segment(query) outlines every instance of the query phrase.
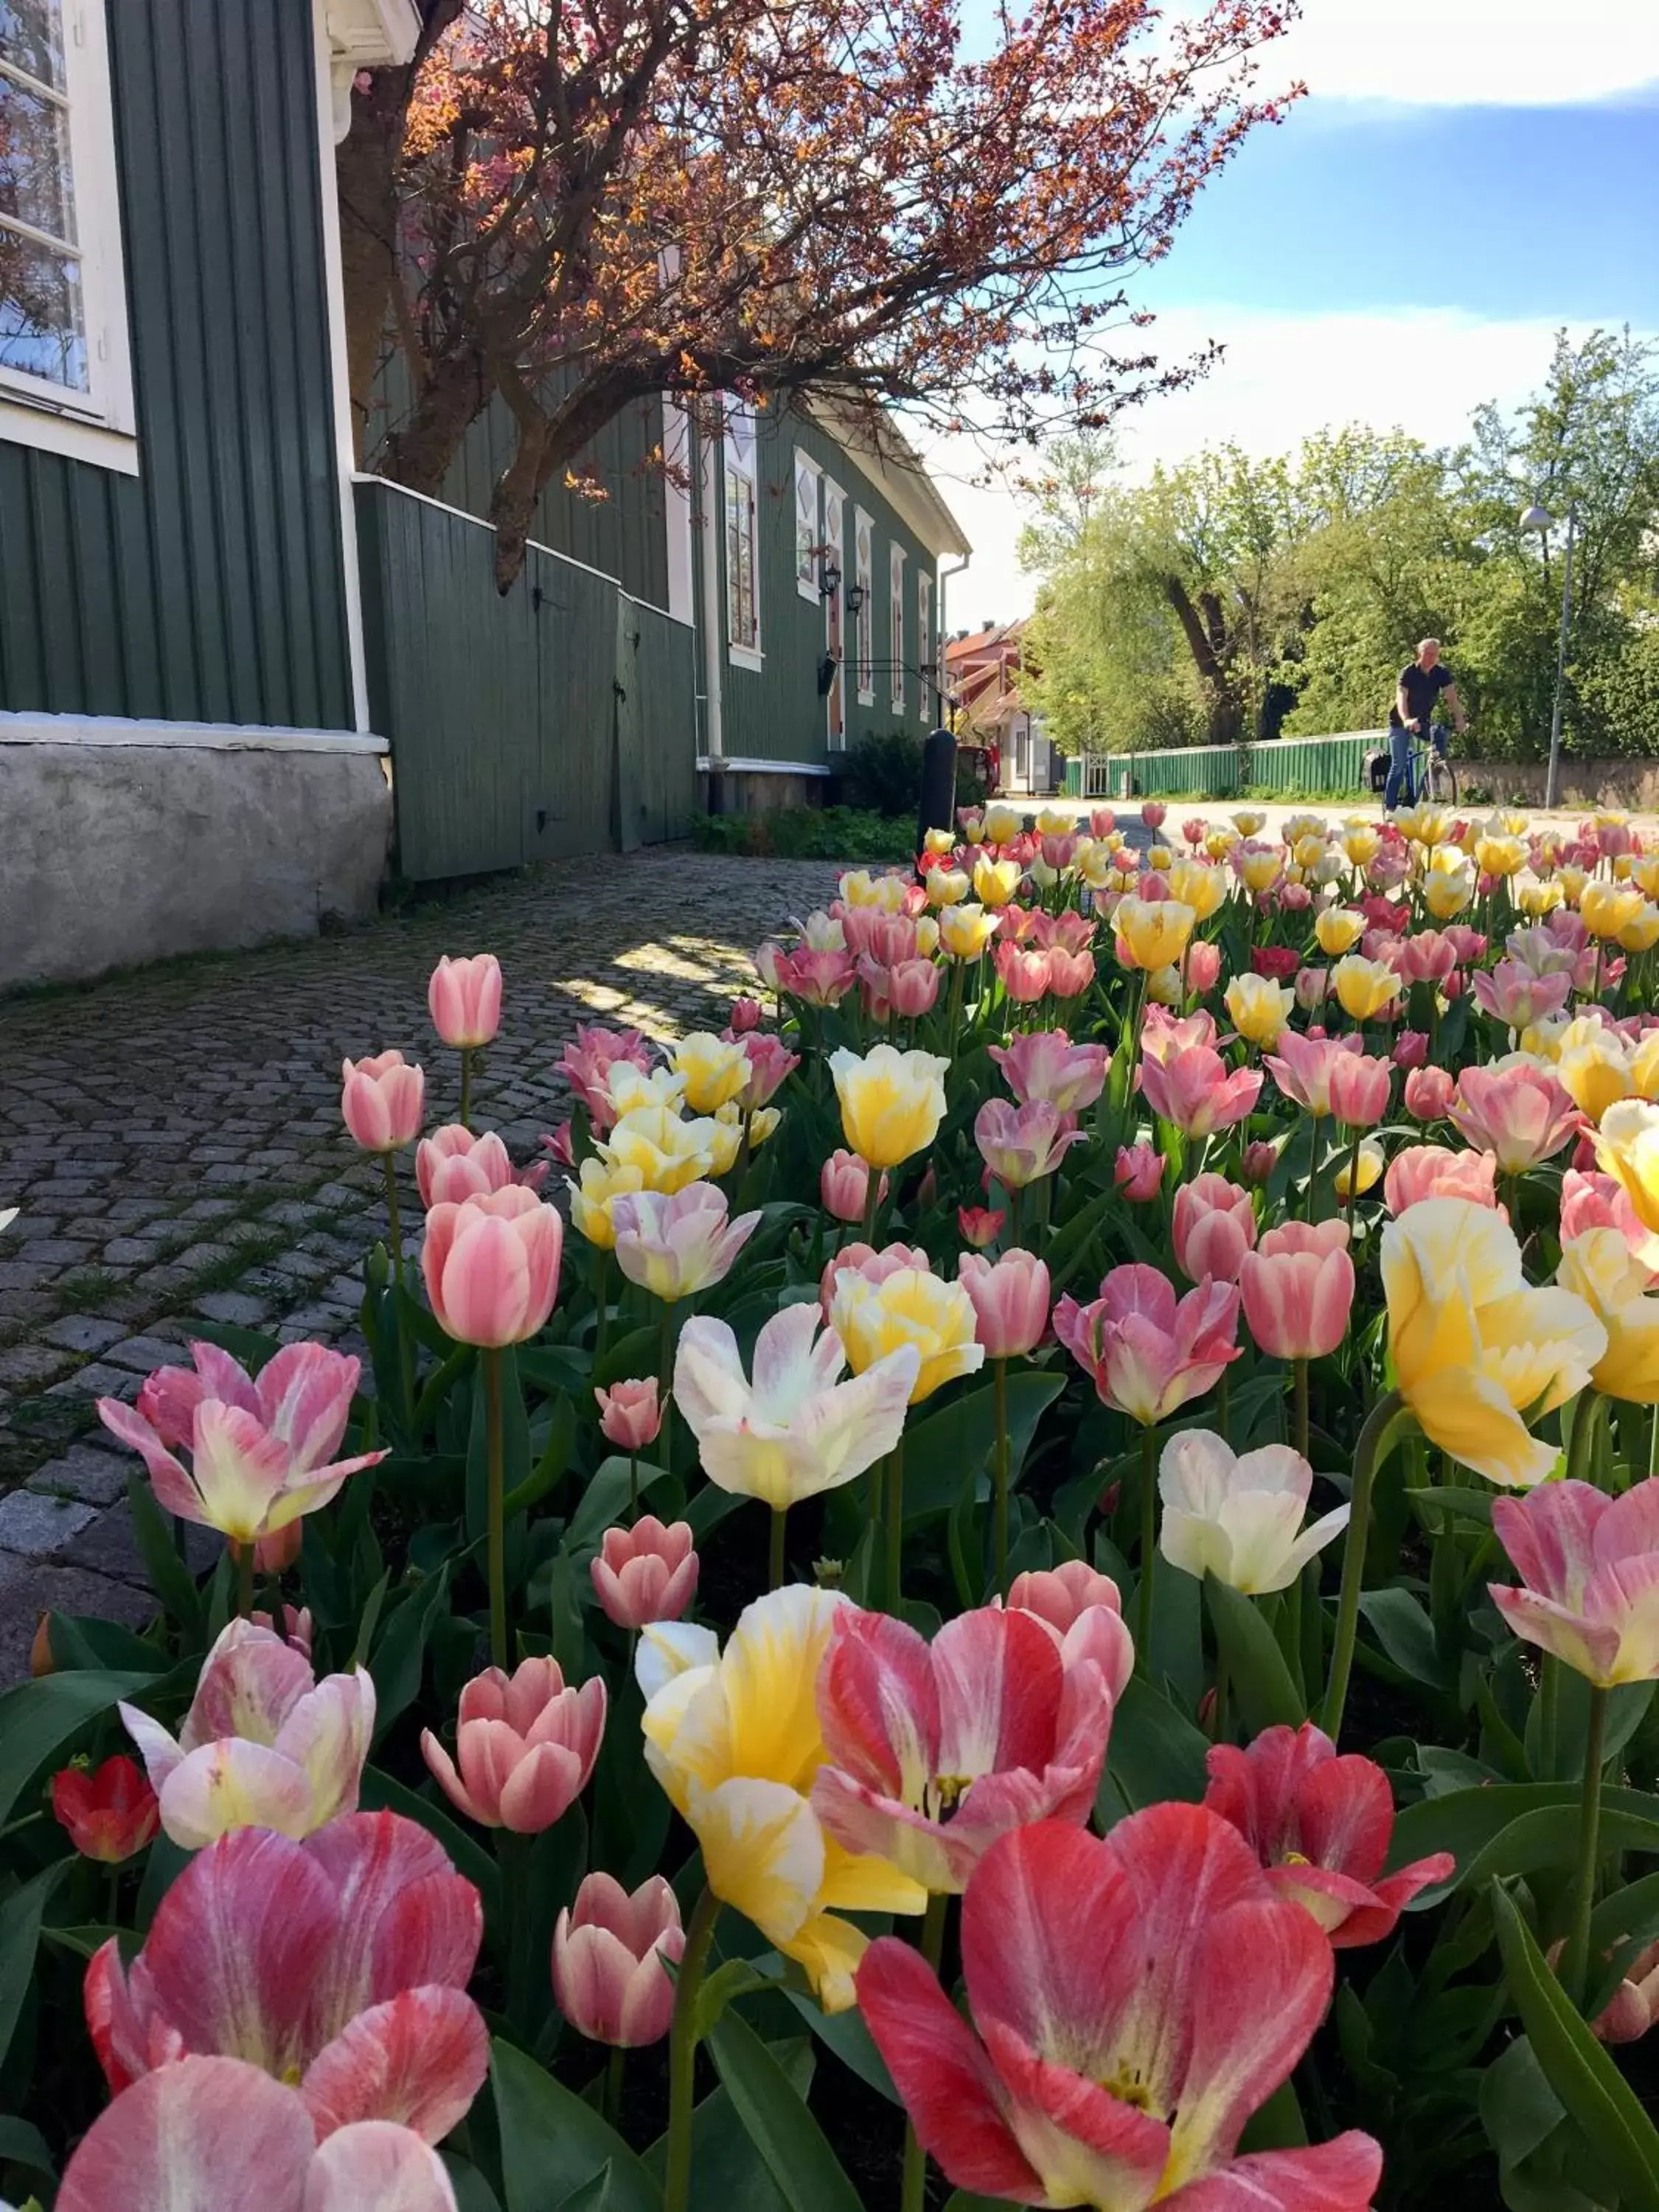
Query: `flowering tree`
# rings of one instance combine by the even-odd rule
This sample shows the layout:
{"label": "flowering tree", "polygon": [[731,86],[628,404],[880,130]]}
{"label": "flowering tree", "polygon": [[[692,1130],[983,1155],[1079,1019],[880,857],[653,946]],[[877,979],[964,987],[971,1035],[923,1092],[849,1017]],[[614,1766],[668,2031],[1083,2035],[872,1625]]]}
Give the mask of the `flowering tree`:
{"label": "flowering tree", "polygon": [[[361,79],[339,160],[352,392],[367,457],[413,489],[436,490],[471,421],[499,392],[516,422],[516,449],[495,491],[501,587],[516,575],[534,500],[629,403],[653,393],[817,394],[873,422],[881,401],[1016,437],[1059,417],[1098,424],[1122,405],[1195,373],[1121,343],[1125,273],[1160,258],[1204,181],[1276,103],[1257,95],[1254,52],[1292,12],[1283,0],[1216,0],[1181,23],[1160,22],[1151,0],[1036,0],[976,52],[939,0],[773,9],[763,0],[425,0],[422,38],[412,64]],[[369,435],[369,389],[389,333],[407,362],[412,401],[378,442]]]}

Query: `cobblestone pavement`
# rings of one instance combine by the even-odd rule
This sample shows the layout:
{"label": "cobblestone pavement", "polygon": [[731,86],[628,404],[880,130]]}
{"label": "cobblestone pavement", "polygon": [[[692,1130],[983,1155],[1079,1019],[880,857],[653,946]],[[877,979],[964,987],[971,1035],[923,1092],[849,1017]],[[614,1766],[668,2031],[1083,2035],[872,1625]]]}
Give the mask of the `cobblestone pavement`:
{"label": "cobblestone pavement", "polygon": [[474,1123],[496,1127],[522,1163],[566,1109],[553,1067],[579,1019],[637,1025],[659,1038],[722,1023],[732,996],[753,984],[752,949],[767,930],[832,896],[836,870],[823,864],[744,860],[663,849],[563,864],[404,913],[352,935],[158,966],[86,988],[0,1002],[0,1206],[21,1209],[0,1241],[0,1683],[21,1672],[39,1613],[46,1607],[139,1623],[149,1607],[123,1494],[136,1459],[112,1449],[93,1410],[97,1395],[133,1396],[152,1367],[178,1358],[199,1316],[354,1347],[362,1253],[386,1229],[380,1170],[344,1139],[338,1111],[340,1059],[397,1046],[426,1066],[428,1123],[453,1116],[459,1058],[437,1043],[425,1008],[426,979],[441,952],[496,951],[507,978],[502,1033],[475,1073]]}

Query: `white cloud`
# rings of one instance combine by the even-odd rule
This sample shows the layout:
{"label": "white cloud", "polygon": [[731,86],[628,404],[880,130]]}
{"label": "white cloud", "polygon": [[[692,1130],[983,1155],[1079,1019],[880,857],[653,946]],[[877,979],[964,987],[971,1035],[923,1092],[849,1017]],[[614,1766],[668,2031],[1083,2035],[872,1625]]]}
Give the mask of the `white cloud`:
{"label": "white cloud", "polygon": [[1302,76],[1316,95],[1437,104],[1564,105],[1610,97],[1659,81],[1659,12],[1650,0],[1575,0],[1565,9],[1559,0],[1304,0],[1304,20],[1267,51],[1263,65],[1271,78]]}
{"label": "white cloud", "polygon": [[[1328,425],[1364,421],[1382,428],[1398,426],[1432,445],[1455,443],[1466,433],[1473,408],[1489,398],[1513,406],[1541,381],[1556,325],[1547,320],[1485,321],[1443,310],[1283,315],[1231,306],[1172,309],[1159,314],[1154,337],[1162,356],[1179,359],[1212,337],[1226,344],[1226,356],[1209,377],[1185,393],[1154,401],[1120,419],[1120,439],[1130,481],[1206,445],[1231,440],[1256,455],[1292,450],[1304,437]],[[1028,612],[1036,581],[1019,569],[1014,550],[1023,514],[1012,494],[970,483],[984,467],[985,453],[969,440],[949,439],[922,446],[941,490],[975,546],[969,571],[950,585],[945,618],[952,629]]]}

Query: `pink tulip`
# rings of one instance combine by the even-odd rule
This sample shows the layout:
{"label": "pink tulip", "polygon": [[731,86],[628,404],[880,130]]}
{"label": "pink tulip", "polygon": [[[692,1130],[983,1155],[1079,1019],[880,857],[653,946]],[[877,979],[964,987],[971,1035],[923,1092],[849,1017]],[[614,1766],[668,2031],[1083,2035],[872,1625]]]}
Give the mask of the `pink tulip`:
{"label": "pink tulip", "polygon": [[1089,818],[1091,836],[1098,840],[1109,836],[1116,828],[1116,818],[1114,810],[1108,808],[1097,808],[1091,811]]}
{"label": "pink tulip", "polygon": [[1306,911],[1312,906],[1312,893],[1307,884],[1285,881],[1277,887],[1277,902],[1280,910],[1288,913]]}
{"label": "pink tulip", "polygon": [[1386,1114],[1391,1089],[1393,1070],[1390,1060],[1342,1051],[1334,1055],[1329,1066],[1329,1095],[1332,1117],[1345,1129],[1363,1129],[1375,1127]]}
{"label": "pink tulip", "polygon": [[573,1172],[576,1170],[577,1164],[574,1143],[574,1125],[571,1119],[566,1118],[553,1133],[544,1134],[540,1140],[542,1149],[549,1154],[552,1162]]}
{"label": "pink tulip", "polygon": [[1455,1092],[1455,1079],[1448,1069],[1433,1064],[1410,1072],[1404,1085],[1404,1102],[1407,1111],[1418,1120],[1425,1122],[1444,1118],[1449,1109]]}
{"label": "pink tulip", "polygon": [[1246,1322],[1259,1348],[1270,1356],[1291,1361],[1325,1357],[1337,1349],[1346,1333],[1355,1293],[1355,1271],[1347,1248],[1347,1225],[1338,1219],[1315,1224],[1291,1222],[1267,1232],[1257,1252],[1245,1258],[1239,1282]]}
{"label": "pink tulip", "polygon": [[1520,1498],[1500,1497],[1492,1502],[1493,1528],[1524,1587],[1489,1586],[1491,1595],[1514,1634],[1553,1655],[1600,1688],[1659,1678],[1659,1619],[1650,1594],[1659,1583],[1659,1479],[1649,1478],[1614,1498],[1584,1481],[1546,1482]]}
{"label": "pink tulip", "polygon": [[996,1240],[1006,1219],[1004,1211],[979,1207],[961,1206],[957,1213],[958,1231],[964,1243],[976,1250],[983,1250]]}
{"label": "pink tulip", "polygon": [[1486,935],[1466,925],[1452,923],[1441,934],[1452,945],[1455,960],[1459,967],[1473,967],[1484,959],[1489,944]]}
{"label": "pink tulip", "polygon": [[1201,1138],[1240,1122],[1255,1109],[1264,1079],[1260,1069],[1240,1068],[1230,1072],[1214,1048],[1202,1045],[1171,1051],[1166,1059],[1152,1049],[1152,1032],[1143,1032],[1143,1055],[1137,1073],[1137,1086],[1154,1115],[1190,1137]]}
{"label": "pink tulip", "polygon": [[1132,1146],[1119,1146],[1114,1172],[1115,1182],[1127,1201],[1146,1204],[1158,1195],[1167,1163],[1164,1156],[1151,1145],[1141,1140]]}
{"label": "pink tulip", "polygon": [[603,1677],[594,1677],[578,1688],[567,1686],[556,1660],[534,1656],[523,1660],[511,1677],[494,1666],[469,1681],[461,1692],[457,1725],[457,1759],[453,1761],[430,1729],[422,1732],[421,1747],[429,1770],[454,1804],[478,1824],[524,1834],[540,1833],[562,1817],[586,1786],[600,1747],[606,1718],[606,1691]]}
{"label": "pink tulip", "polygon": [[1536,1165],[1559,1152],[1571,1140],[1581,1124],[1577,1107],[1552,1073],[1527,1060],[1510,1064],[1467,1067],[1461,1073],[1449,1112],[1450,1119],[1472,1145],[1493,1154],[1504,1174],[1515,1174]]}
{"label": "pink tulip", "polygon": [[1010,1827],[1049,1818],[1081,1825],[1089,1818],[1105,1755],[1114,1701],[1101,1668],[1091,1655],[1067,1661],[1060,1641],[1044,1622],[1024,1610],[988,1607],[958,1615],[928,1644],[915,1629],[888,1616],[846,1605],[839,1610],[817,1681],[817,1706],[827,1759],[812,1783],[811,1806],[832,1837],[848,1851],[876,1854],[936,1893],[960,1893],[985,1851]]}
{"label": "pink tulip", "polygon": [[1218,1025],[1214,1016],[1205,1009],[1178,1016],[1155,1002],[1146,1009],[1141,1029],[1140,1048],[1145,1054],[1164,1060],[1194,1047],[1216,1048],[1218,1042]]}
{"label": "pink tulip", "polygon": [[457,1203],[507,1188],[517,1180],[502,1139],[492,1132],[476,1136],[462,1124],[446,1125],[421,1140],[416,1152],[416,1182],[422,1206],[428,1209],[440,1202]]}
{"label": "pink tulip", "polygon": [[600,1553],[591,1562],[591,1577],[602,1609],[615,1626],[633,1632],[656,1622],[678,1620],[692,1601],[698,1583],[700,1564],[690,1524],[682,1521],[666,1526],[646,1514],[630,1528],[613,1527],[605,1533]]}
{"label": "pink tulip", "polygon": [[1219,1282],[1237,1283],[1245,1255],[1256,1242],[1256,1223],[1250,1194],[1218,1174],[1205,1174],[1182,1186],[1175,1194],[1171,1240],[1178,1267],[1194,1284],[1206,1277]]}
{"label": "pink tulip", "polygon": [[991,1172],[1008,1190],[1018,1189],[1056,1171],[1068,1148],[1085,1140],[1084,1132],[1067,1125],[1071,1119],[1044,1101],[1017,1107],[1002,1099],[989,1098],[980,1108],[974,1124],[975,1140]]}
{"label": "pink tulip", "polygon": [[85,1979],[85,2008],[94,2050],[115,2092],[186,2054],[233,2054],[297,2087],[319,2137],[362,2120],[397,2121],[435,2143],[465,2116],[486,2075],[489,2046],[483,2019],[466,1990],[479,1950],[483,1920],[477,1890],[456,1872],[441,1844],[416,1822],[384,1812],[346,1815],[301,1844],[261,1828],[226,1835],[186,1863],[161,1899],[142,1948],[127,1966],[112,1936],[92,1959]]}
{"label": "pink tulip", "polygon": [[926,1273],[933,1272],[929,1257],[924,1249],[894,1241],[878,1252],[873,1248],[856,1240],[830,1255],[820,1277],[820,1308],[827,1322],[838,1275],[851,1271],[878,1285],[896,1273],[912,1269]]}
{"label": "pink tulip", "polygon": [[1565,970],[1538,975],[1514,957],[1501,959],[1492,971],[1477,971],[1471,982],[1474,999],[1480,1009],[1516,1032],[1564,1010],[1572,992],[1572,975]]}
{"label": "pink tulip", "polygon": [[1051,987],[1051,956],[1047,951],[1028,950],[1005,940],[997,943],[993,955],[996,973],[1009,1000],[1017,1004],[1032,1004],[1047,995]]}
{"label": "pink tulip", "polygon": [[442,1329],[457,1342],[495,1348],[526,1340],[544,1327],[556,1300],[564,1225],[556,1209],[520,1185],[456,1204],[439,1203],[429,1211],[421,1259],[431,1310]]}
{"label": "pink tulip", "polygon": [[1422,1068],[1427,1063],[1430,1044],[1428,1032],[1403,1030],[1395,1040],[1390,1052],[1390,1057],[1395,1066],[1408,1073]]}
{"label": "pink tulip", "polygon": [[1116,1583],[1081,1559],[1072,1559],[1052,1570],[1027,1570],[1014,1578],[1009,1590],[1007,1606],[1035,1613],[1063,1638],[1085,1610],[1098,1606],[1121,1615],[1121,1599]]}
{"label": "pink tulip", "polygon": [[355,1062],[348,1059],[342,1061],[342,1113],[348,1133],[361,1148],[374,1155],[386,1154],[412,1144],[420,1133],[423,1113],[423,1071],[417,1066],[405,1064],[401,1053],[394,1049]]}
{"label": "pink tulip", "polygon": [[310,1607],[296,1608],[285,1603],[278,1607],[280,1620],[275,1620],[270,1612],[255,1610],[249,1617],[252,1626],[280,1633],[284,1641],[298,1649],[309,1662],[313,1658],[313,1620]]}
{"label": "pink tulip", "polygon": [[1323,967],[1305,966],[1298,969],[1294,981],[1294,992],[1298,1006],[1304,1012],[1315,1012],[1323,1006],[1328,992],[1329,983],[1328,970]]}
{"label": "pink tulip", "polygon": [[[824,1161],[820,1176],[821,1204],[834,1218],[848,1224],[862,1222],[867,1200],[869,1168],[859,1155],[839,1148]],[[886,1200],[890,1180],[884,1172],[880,1178],[878,1203]]]}
{"label": "pink tulip", "polygon": [[[359,1360],[313,1343],[295,1343],[274,1353],[254,1382],[228,1352],[200,1341],[190,1346],[194,1369],[158,1369],[146,1380],[134,1407],[110,1397],[96,1401],[103,1425],[142,1455],[159,1504],[181,1519],[216,1528],[237,1544],[255,1543],[331,1502],[348,1476],[381,1461],[385,1449],[334,1460],[348,1423],[362,1368]],[[188,1471],[174,1452],[187,1445],[191,1457]]]}
{"label": "pink tulip", "polygon": [[487,953],[456,960],[444,955],[433,972],[428,986],[428,1006],[433,1023],[442,1042],[453,1048],[475,1049],[492,1042],[499,1029],[502,988],[502,972],[495,955]]}
{"label": "pink tulip", "polygon": [[674,1892],[662,1875],[653,1875],[630,1896],[608,1873],[587,1875],[577,1893],[574,1908],[561,1911],[553,1941],[552,1977],[555,1996],[568,2021],[585,2038],[617,2048],[641,2048],[666,2036],[673,2014],[675,1986],[663,1963],[679,1964],[686,1941]]}
{"label": "pink tulip", "polygon": [[668,1196],[647,1191],[622,1194],[611,1202],[617,1262],[623,1274],[670,1303],[690,1296],[724,1279],[762,1218],[757,1210],[731,1219],[726,1194],[710,1184],[698,1181]]}
{"label": "pink tulip", "polygon": [[608,1389],[595,1389],[594,1395],[599,1407],[600,1429],[605,1437],[623,1450],[635,1454],[653,1443],[659,1433],[662,1418],[657,1377],[620,1381]]}
{"label": "pink tulip", "polygon": [[586,1111],[592,1127],[603,1133],[613,1125],[616,1116],[609,1090],[610,1071],[617,1062],[626,1061],[647,1074],[652,1067],[651,1050],[639,1030],[616,1031],[599,1024],[578,1026],[574,1042],[566,1045],[558,1070]]}
{"label": "pink tulip", "polygon": [[764,1010],[760,1002],[751,996],[741,995],[733,1000],[730,1013],[729,1026],[733,1034],[741,1036],[758,1030],[765,1018]]}
{"label": "pink tulip", "polygon": [[1431,929],[1423,929],[1402,939],[1397,963],[1400,974],[1407,983],[1443,984],[1458,963],[1456,944],[1448,936]]}
{"label": "pink tulip", "polygon": [[1620,1231],[1633,1254],[1639,1257],[1650,1239],[1623,1188],[1613,1177],[1594,1170],[1583,1170],[1570,1166],[1563,1180],[1559,1234],[1563,1246],[1595,1227],[1612,1227]]}
{"label": "pink tulip", "polygon": [[793,954],[780,955],[777,963],[778,986],[782,995],[793,997],[806,1004],[822,1007],[837,1006],[857,978],[856,959],[848,951],[816,950],[804,945]]}
{"label": "pink tulip", "polygon": [[1452,1854],[1443,1852],[1417,1860],[1385,1877],[1395,1818],[1392,1790],[1383,1769],[1358,1754],[1339,1757],[1330,1739],[1310,1722],[1297,1729],[1278,1724],[1260,1734],[1246,1748],[1218,1743],[1206,1754],[1209,1784],[1203,1802],[1237,1829],[1253,1850],[1278,1893],[1307,1910],[1336,1949],[1384,1941],[1393,1932],[1401,1911],[1423,1888],[1449,1880],[1456,1868]]}
{"label": "pink tulip", "polygon": [[1190,943],[1186,956],[1186,981],[1189,993],[1200,998],[1206,996],[1217,987],[1221,973],[1221,947],[1207,939]]}
{"label": "pink tulip", "polygon": [[1264,1054],[1264,1063],[1282,1095],[1318,1119],[1332,1113],[1332,1085],[1337,1060],[1359,1054],[1362,1043],[1355,1034],[1335,1039],[1319,1035],[1302,1036],[1287,1029],[1280,1036],[1278,1053]]}
{"label": "pink tulip", "polygon": [[1067,907],[1054,915],[1042,915],[1051,948],[1073,955],[1093,948],[1097,926],[1074,908]]}
{"label": "pink tulip", "polygon": [[1384,1205],[1391,1217],[1396,1217],[1409,1206],[1432,1197],[1459,1197],[1507,1214],[1498,1204],[1495,1182],[1498,1164],[1492,1154],[1469,1151],[1454,1152],[1437,1145],[1408,1146],[1395,1155],[1386,1172],[1383,1183]]}
{"label": "pink tulip", "polygon": [[1235,1340],[1241,1293],[1232,1285],[1205,1280],[1178,1302],[1172,1285],[1154,1267],[1133,1262],[1115,1267],[1102,1281],[1098,1298],[1085,1307],[1069,1296],[1060,1298],[1051,1318],[1054,1334],[1090,1375],[1102,1400],[1146,1426],[1166,1419],[1180,1406],[1206,1393],[1240,1352]]}
{"label": "pink tulip", "polygon": [[1140,812],[1143,824],[1149,829],[1155,830],[1162,827],[1168,812],[1166,805],[1160,801],[1149,800],[1143,804]]}
{"label": "pink tulip", "polygon": [[1059,1000],[1072,1000],[1081,996],[1091,988],[1096,979],[1096,965],[1092,953],[1087,951],[1070,951],[1057,945],[1049,953],[1051,995]]}
{"label": "pink tulip", "polygon": [[990,1360],[1028,1355],[1041,1341],[1047,1329],[1050,1299],[1049,1274],[1042,1261],[1024,1249],[1014,1249],[994,1264],[977,1252],[960,1255],[957,1273],[975,1311],[975,1336]]}
{"label": "pink tulip", "polygon": [[775,1033],[750,1031],[741,1038],[749,1066],[749,1077],[739,1097],[742,1106],[750,1113],[768,1106],[790,1073],[801,1064],[799,1054],[790,1052]]}
{"label": "pink tulip", "polygon": [[1074,1045],[1062,1029],[1024,1031],[1004,1045],[989,1046],[990,1057],[998,1064],[1015,1099],[1023,1104],[1047,1103],[1065,1114],[1077,1113],[1096,1103],[1100,1097],[1110,1065],[1109,1051],[1099,1045]]}

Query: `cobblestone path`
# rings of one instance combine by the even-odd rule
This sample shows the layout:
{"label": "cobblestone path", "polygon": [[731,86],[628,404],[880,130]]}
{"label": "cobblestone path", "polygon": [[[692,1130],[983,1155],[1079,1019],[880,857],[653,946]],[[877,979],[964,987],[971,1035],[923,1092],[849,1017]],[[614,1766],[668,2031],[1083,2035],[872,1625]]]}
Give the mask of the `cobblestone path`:
{"label": "cobblestone path", "polygon": [[767,930],[832,896],[836,870],[823,864],[743,860],[663,849],[560,865],[405,913],[348,936],[158,966],[87,988],[0,1002],[0,1206],[21,1209],[0,1241],[0,1683],[22,1671],[39,1613],[47,1607],[138,1622],[149,1609],[123,1495],[135,1458],[111,1449],[92,1407],[98,1395],[132,1397],[152,1367],[176,1358],[200,1316],[354,1347],[362,1255],[386,1227],[380,1171],[344,1139],[338,1110],[340,1059],[396,1046],[426,1066],[428,1124],[453,1116],[459,1058],[437,1044],[425,1007],[426,980],[440,953],[497,952],[507,981],[501,1035],[475,1076],[474,1125],[496,1127],[522,1163],[566,1109],[553,1067],[579,1019],[637,1025],[659,1038],[723,1024],[731,997],[753,984],[751,951]]}

